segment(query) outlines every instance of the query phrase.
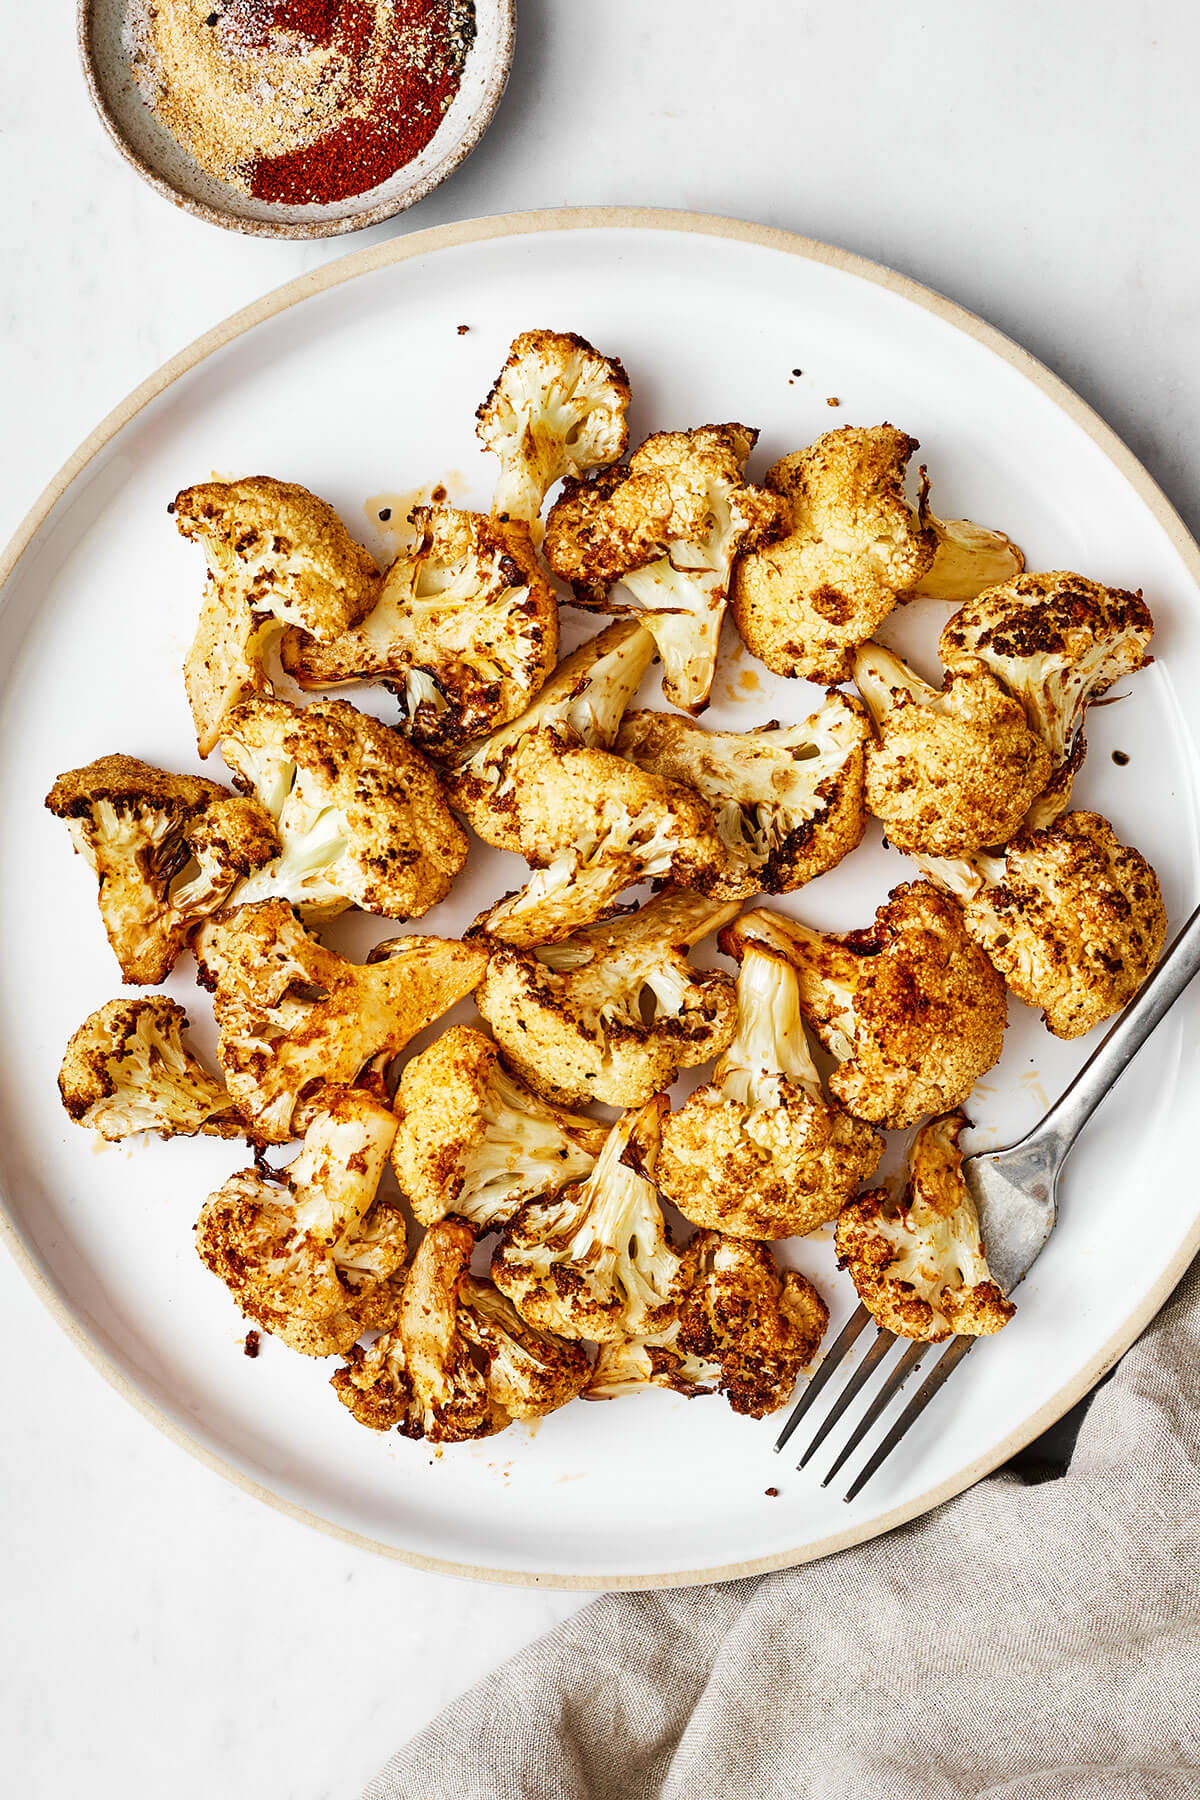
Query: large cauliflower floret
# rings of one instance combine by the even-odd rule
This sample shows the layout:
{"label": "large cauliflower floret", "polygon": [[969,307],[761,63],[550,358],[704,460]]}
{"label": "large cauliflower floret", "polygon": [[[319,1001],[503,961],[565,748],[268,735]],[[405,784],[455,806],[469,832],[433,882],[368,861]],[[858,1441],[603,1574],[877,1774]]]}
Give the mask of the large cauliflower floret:
{"label": "large cauliflower floret", "polygon": [[906,1187],[898,1202],[892,1202],[885,1191],[877,1190],[850,1201],[839,1215],[835,1238],[839,1264],[848,1269],[860,1298],[882,1328],[903,1337],[936,1343],[953,1334],[975,1336],[997,1332],[1016,1311],[990,1276],[976,1208],[961,1172],[963,1158],[958,1139],[968,1121],[960,1111],[930,1121],[917,1135],[910,1152]]}
{"label": "large cauliflower floret", "polygon": [[451,813],[437,776],[417,750],[392,730],[343,701],[320,700],[303,709],[279,699],[256,699],[237,709],[228,719],[220,750],[240,786],[253,793],[275,822],[281,853],[241,883],[229,899],[233,906],[281,896],[309,920],[326,921],[352,905],[399,921],[421,916],[445,896],[466,859],[469,841]]}
{"label": "large cauliflower floret", "polygon": [[610,589],[620,580],[654,637],[664,666],[663,691],[668,701],[694,713],[708,704],[734,562],[738,556],[786,529],[786,512],[775,496],[744,481],[744,468],[758,433],[735,423],[653,434],[633,454],[626,469],[604,471],[589,482],[570,481],[548,517],[544,551],[551,568],[571,585],[580,604],[621,611],[624,604],[610,599]]}
{"label": "large cauliflower floret", "polygon": [[547,492],[559,479],[618,461],[629,442],[626,414],[631,399],[628,377],[619,359],[602,356],[587,340],[575,334],[536,329],[518,335],[489,394],[477,411],[477,435],[498,457],[502,468],[493,501],[493,513],[529,523],[538,517]]}
{"label": "large cauliflower floret", "polygon": [[536,1091],[561,1104],[603,1103],[624,1108],[639,1107],[674,1080],[680,1070],[708,1060],[727,1046],[735,1025],[733,980],[721,971],[695,969],[687,959],[687,950],[735,916],[737,903],[719,903],[690,892],[667,892],[617,917],[590,926],[557,943],[525,950],[494,944],[476,1002],[508,1060]]}
{"label": "large cauliflower floret", "polygon": [[694,1223],[747,1238],[776,1239],[803,1235],[830,1220],[878,1165],[884,1141],[872,1128],[825,1098],[806,1038],[795,967],[775,951],[748,940],[737,984],[738,1022],[736,1036],[717,1062],[710,1082],[693,1092],[679,1111],[665,1117],[655,1174],[661,1193]]}
{"label": "large cauliflower floret", "polygon": [[557,599],[540,570],[527,527],[444,505],[415,508],[410,516],[417,539],[388,569],[373,609],[345,634],[326,645],[295,630],[287,632],[282,648],[282,663],[308,689],[380,680],[402,699],[405,731],[420,745],[443,753],[519,716],[554,669],[558,639]]}
{"label": "large cauliflower floret", "polygon": [[832,690],[821,708],[801,725],[739,732],[712,732],[677,714],[641,711],[627,715],[617,742],[619,753],[643,768],[691,786],[710,804],[729,864],[707,891],[743,900],[761,892],[790,892],[831,868],[860,843],[867,822],[863,803],[865,718],[858,703]]}
{"label": "large cauliflower floret", "polygon": [[823,934],[785,916],[756,909],[727,928],[722,941],[735,953],[755,938],[790,958],[797,968],[801,1011],[838,1065],[829,1079],[830,1090],[855,1117],[897,1129],[961,1103],[1001,1054],[1006,1017],[1005,987],[986,956],[968,934],[959,904],[926,881],[899,886],[877,911],[874,926],[846,935]]}
{"label": "large cauliflower floret", "polygon": [[942,523],[928,511],[926,482],[915,510],[904,496],[905,472],[918,442],[889,424],[868,428],[846,427],[823,434],[810,447],[781,458],[766,475],[766,486],[785,500],[791,524],[788,534],[743,558],[736,572],[732,600],[734,619],[749,649],[778,674],[840,683],[850,676],[854,648],[871,637],[896,605],[922,593],[962,599],[1021,571],[1024,559],[1007,538],[961,521]]}
{"label": "large cauliflower floret", "polygon": [[548,1196],[589,1174],[608,1134],[606,1125],[547,1105],[504,1068],[494,1043],[471,1027],[459,1026],[446,1031],[431,1047],[406,1064],[396,1097],[398,1128],[392,1163],[401,1188],[421,1224],[430,1225],[452,1212],[482,1230],[507,1222],[526,1200]]}
{"label": "large cauliflower floret", "polygon": [[367,965],[350,963],[322,945],[305,930],[286,901],[275,899],[235,909],[204,927],[196,947],[201,982],[212,990],[219,1033],[218,1058],[231,1094],[256,1131],[269,1142],[285,1142],[312,1118],[324,1087],[355,1083],[365,1069],[386,1063],[423,1029],[476,986],[486,968],[486,953],[470,944],[412,934],[378,946]]}
{"label": "large cauliflower floret", "polygon": [[347,1351],[364,1330],[384,1330],[395,1318],[401,1298],[398,1277],[407,1250],[403,1213],[375,1198],[396,1126],[388,1105],[359,1089],[327,1089],[297,1157],[278,1174],[257,1168],[237,1173],[204,1203],[196,1229],[196,1249],[208,1268],[223,1281],[245,1315],[305,1354],[324,1356]]}
{"label": "large cauliflower floret", "polygon": [[1140,594],[1111,589],[1066,570],[1024,575],[982,592],[949,620],[938,643],[942,660],[950,670],[983,664],[1024,708],[1030,725],[1047,746],[1053,767],[1050,780],[1026,822],[1031,826],[1048,826],[1068,808],[1074,778],[1086,752],[1083,731],[1086,708],[1121,678],[1146,666],[1154,622]]}
{"label": "large cauliflower floret", "polygon": [[856,653],[853,675],[875,723],[877,736],[866,754],[866,805],[899,851],[952,857],[1009,841],[1051,776],[1050,751],[1029,725],[1023,708],[982,665],[965,659],[957,672],[948,672],[942,692],[925,683],[891,651],[870,643]]}
{"label": "large cauliflower floret", "polygon": [[661,1111],[667,1102],[659,1097],[638,1113],[627,1113],[613,1128],[591,1174],[583,1183],[566,1188],[558,1197],[527,1203],[503,1231],[493,1257],[491,1277],[529,1323],[570,1338],[606,1342],[651,1335],[671,1324],[686,1287],[686,1266],[672,1246],[654,1183],[629,1161],[636,1154],[643,1163],[652,1163]]}
{"label": "large cauliflower floret", "polygon": [[67,823],[74,847],[87,861],[99,880],[98,902],[105,929],[127,983],[154,986],[166,978],[191,932],[206,916],[223,906],[239,879],[275,855],[279,845],[270,817],[255,801],[232,796],[227,789],[203,778],[168,773],[129,756],[110,755],[58,776],[44,804]]}
{"label": "large cauliflower floret", "polygon": [[204,483],[180,492],[172,506],[180,534],[199,543],[207,558],[208,576],[197,631],[183,670],[202,757],[215,747],[229,713],[246,698],[271,691],[264,659],[289,624],[326,643],[339,638],[375,604],[380,577],[373,559],[349,534],[333,509],[305,488],[266,477],[253,477],[238,481]]}
{"label": "large cauliflower floret", "polygon": [[702,1230],[686,1251],[692,1284],[675,1321],[656,1337],[601,1344],[587,1392],[588,1399],[612,1398],[649,1386],[662,1386],[689,1395],[721,1390],[734,1411],[759,1418],[786,1405],[800,1372],[816,1355],[828,1324],[828,1308],[808,1279],[794,1271],[780,1273],[766,1245]]}
{"label": "large cauliflower floret", "polygon": [[64,1106],[72,1120],[112,1142],[143,1132],[154,1132],[164,1137],[200,1134],[237,1138],[251,1133],[227,1091],[184,1044],[182,1035],[189,1021],[182,1007],[163,996],[144,999],[114,999],[91,1014],[70,1038],[57,1079]]}

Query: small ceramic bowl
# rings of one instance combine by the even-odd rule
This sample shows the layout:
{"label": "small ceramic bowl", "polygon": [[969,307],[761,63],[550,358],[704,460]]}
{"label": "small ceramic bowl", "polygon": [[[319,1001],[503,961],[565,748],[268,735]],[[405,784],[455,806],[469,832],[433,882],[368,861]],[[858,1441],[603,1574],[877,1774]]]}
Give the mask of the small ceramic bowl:
{"label": "small ceramic bowl", "polygon": [[122,41],[129,0],[78,0],[78,39],[85,76],[98,113],[119,151],[146,181],[181,208],[222,227],[262,236],[296,239],[332,236],[374,225],[415,204],[447,178],[475,148],[493,118],[509,77],[515,41],[515,0],[475,0],[477,35],[466,59],[461,86],[432,140],[416,158],[369,192],[324,205],[289,205],[260,201],[206,174],[161,124],[142,99]]}

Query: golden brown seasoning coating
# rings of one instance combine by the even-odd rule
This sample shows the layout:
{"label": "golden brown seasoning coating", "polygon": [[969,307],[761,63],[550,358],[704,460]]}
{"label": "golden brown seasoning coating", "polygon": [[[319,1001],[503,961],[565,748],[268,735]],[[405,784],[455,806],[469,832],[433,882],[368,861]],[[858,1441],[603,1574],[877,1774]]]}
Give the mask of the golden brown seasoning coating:
{"label": "golden brown seasoning coating", "polygon": [[233,1138],[253,1135],[250,1126],[237,1112],[229,1094],[182,1041],[188,1022],[184,1008],[164,997],[112,1000],[91,1014],[69,1040],[57,1080],[64,1107],[73,1121],[113,1142],[141,1132],[154,1132],[163,1137],[202,1134]]}

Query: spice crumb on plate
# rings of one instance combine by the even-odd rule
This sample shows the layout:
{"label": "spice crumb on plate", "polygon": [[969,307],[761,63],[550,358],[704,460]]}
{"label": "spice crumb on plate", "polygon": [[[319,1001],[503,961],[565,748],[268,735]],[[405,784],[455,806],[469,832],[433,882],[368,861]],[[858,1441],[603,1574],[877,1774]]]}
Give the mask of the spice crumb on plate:
{"label": "spice crumb on plate", "polygon": [[246,1357],[254,1360],[259,1355],[260,1345],[260,1333],[253,1329],[247,1332],[243,1344],[243,1352]]}

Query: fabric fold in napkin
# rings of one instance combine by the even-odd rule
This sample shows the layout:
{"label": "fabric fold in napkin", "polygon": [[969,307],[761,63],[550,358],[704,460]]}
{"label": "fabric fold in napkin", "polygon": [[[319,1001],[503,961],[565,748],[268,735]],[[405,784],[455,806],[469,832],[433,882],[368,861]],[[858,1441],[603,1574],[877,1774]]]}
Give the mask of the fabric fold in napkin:
{"label": "fabric fold in napkin", "polygon": [[1200,1264],[1091,1404],[1066,1475],[1032,1486],[1001,1472],[917,1522],[820,1563],[711,1588],[609,1596],[588,1607],[460,1699],[397,1755],[366,1789],[367,1800],[961,1800],[1194,1800],[1200,1784]]}

